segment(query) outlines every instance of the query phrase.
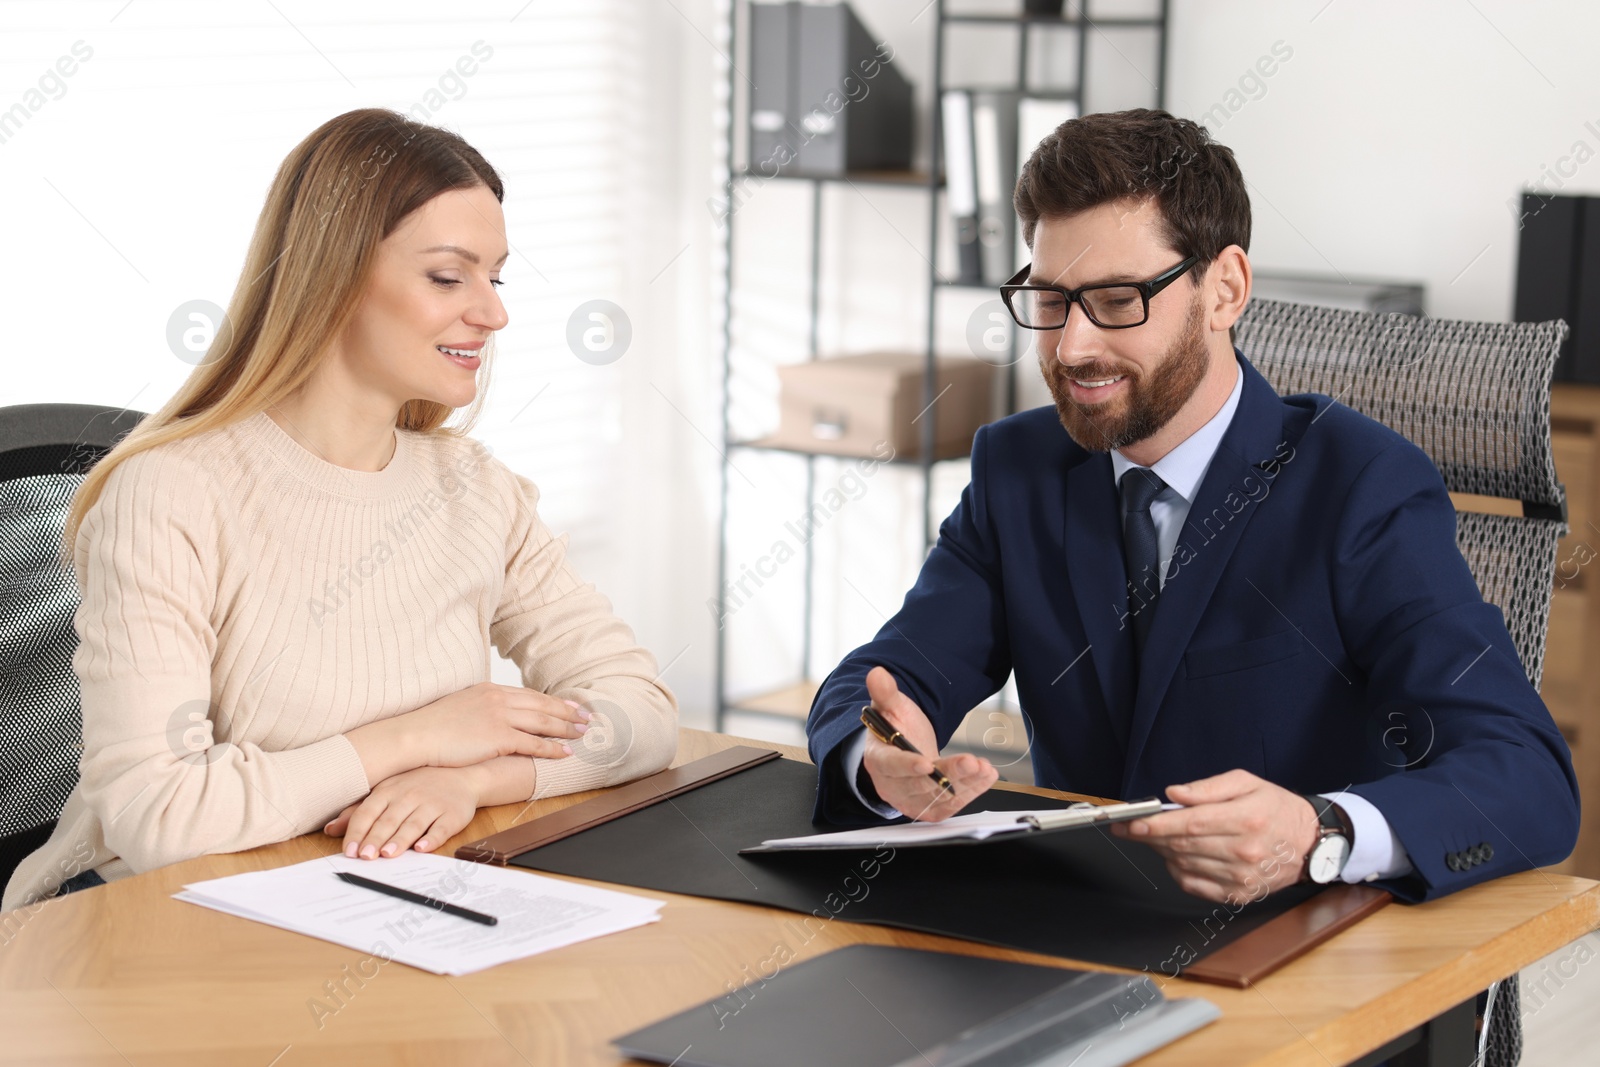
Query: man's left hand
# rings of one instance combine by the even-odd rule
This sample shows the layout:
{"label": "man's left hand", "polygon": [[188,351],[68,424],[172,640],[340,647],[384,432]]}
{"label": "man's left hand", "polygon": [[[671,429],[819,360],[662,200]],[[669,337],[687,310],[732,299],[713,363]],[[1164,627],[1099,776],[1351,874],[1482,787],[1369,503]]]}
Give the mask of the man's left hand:
{"label": "man's left hand", "polygon": [[1114,835],[1149,845],[1162,855],[1172,876],[1184,891],[1212,901],[1257,900],[1300,879],[1308,851],[1318,839],[1318,818],[1308,800],[1242,769],[1166,789],[1168,799],[1186,807],[1140,819],[1111,825]]}

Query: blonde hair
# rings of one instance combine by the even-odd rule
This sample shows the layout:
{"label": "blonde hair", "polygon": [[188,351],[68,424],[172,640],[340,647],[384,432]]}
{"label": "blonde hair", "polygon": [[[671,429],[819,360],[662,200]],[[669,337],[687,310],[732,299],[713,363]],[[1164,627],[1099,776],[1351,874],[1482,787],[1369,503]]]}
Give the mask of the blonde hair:
{"label": "blonde hair", "polygon": [[[70,565],[78,529],[116,466],[143,451],[229,425],[272,407],[306,382],[328,355],[327,339],[337,336],[351,318],[370,277],[380,242],[414,211],[442,192],[485,186],[503,202],[503,183],[485,158],[455,133],[417,122],[394,110],[370,108],[346,112],[321,125],[287,155],[270,186],[237,284],[227,309],[228,329],[219,328],[203,360],[166,404],[147,416],[92,467],[74,495],[67,519],[63,548]],[[398,412],[396,428],[464,437],[476,421],[484,404],[493,354],[493,339],[485,347],[477,396],[458,426],[443,426],[455,409],[429,400],[409,399]]]}

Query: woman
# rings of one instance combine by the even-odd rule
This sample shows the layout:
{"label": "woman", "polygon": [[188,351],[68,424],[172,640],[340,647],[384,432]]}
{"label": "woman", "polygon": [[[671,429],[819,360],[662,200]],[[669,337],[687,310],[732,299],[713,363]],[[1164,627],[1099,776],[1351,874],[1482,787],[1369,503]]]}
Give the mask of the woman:
{"label": "woman", "polygon": [[[326,122],[288,155],[270,188],[223,331],[182,388],[93,467],[74,500],[65,533],[83,599],[75,620],[84,741],[80,778],[48,843],[24,860],[6,886],[2,910],[203,854],[244,850],[321,828],[363,858],[433,850],[468,824],[478,808],[613,784],[665,768],[675,754],[677,707],[650,654],[565,560],[566,538],[554,538],[536,513],[538,490],[444,420],[465,405],[469,428],[482,406],[477,371],[488,375],[492,337],[508,320],[496,291],[507,254],[500,176],[462,138],[383,109],[358,109]],[[520,666],[524,687],[489,684],[489,645]]]}

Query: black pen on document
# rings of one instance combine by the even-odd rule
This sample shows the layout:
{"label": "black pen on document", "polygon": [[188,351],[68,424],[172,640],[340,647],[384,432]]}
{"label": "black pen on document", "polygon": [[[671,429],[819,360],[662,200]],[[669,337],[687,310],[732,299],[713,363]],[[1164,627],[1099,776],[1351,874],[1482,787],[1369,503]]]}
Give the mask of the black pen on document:
{"label": "black pen on document", "polygon": [[497,925],[498,918],[465,908],[347,872],[336,872],[336,876],[347,883],[359,886],[489,926]]}
{"label": "black pen on document", "polygon": [[[904,751],[920,756],[923,754],[870,703],[863,707],[861,714],[861,722],[883,743],[892,745]],[[946,775],[936,767],[927,776],[953,797],[956,793],[952,784]]]}

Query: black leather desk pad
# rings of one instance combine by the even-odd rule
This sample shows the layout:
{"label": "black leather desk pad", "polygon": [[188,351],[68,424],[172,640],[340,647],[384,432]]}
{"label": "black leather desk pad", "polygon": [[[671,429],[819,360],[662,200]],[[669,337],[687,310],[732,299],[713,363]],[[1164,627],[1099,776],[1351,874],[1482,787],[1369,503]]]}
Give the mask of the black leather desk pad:
{"label": "black leather desk pad", "polygon": [[[812,915],[808,928],[833,919],[892,926],[1095,963],[1170,975],[1309,898],[1319,886],[1290,887],[1237,910],[1187,894],[1168,875],[1160,857],[1148,847],[1115,838],[1100,826],[972,847],[887,850],[738,854],[738,849],[768,839],[824,832],[811,823],[817,773],[811,764],[778,758],[511,858],[510,865],[646,889],[772,906]],[[993,789],[977,800],[970,810],[1016,810],[1065,807],[1068,801]]]}

